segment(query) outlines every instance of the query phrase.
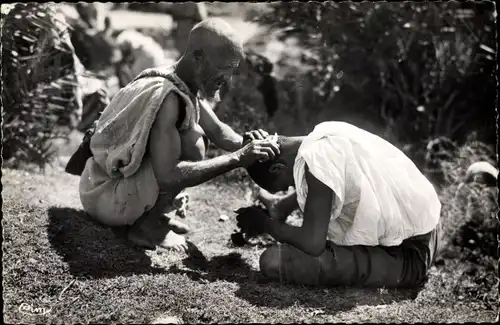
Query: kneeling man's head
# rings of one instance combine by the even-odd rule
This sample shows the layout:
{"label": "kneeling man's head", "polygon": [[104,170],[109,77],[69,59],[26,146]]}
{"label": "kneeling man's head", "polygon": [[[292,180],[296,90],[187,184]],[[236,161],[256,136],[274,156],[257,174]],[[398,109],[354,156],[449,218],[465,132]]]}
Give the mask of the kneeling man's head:
{"label": "kneeling man's head", "polygon": [[302,142],[303,137],[291,137],[279,136],[277,141],[280,148],[280,155],[273,160],[271,160],[264,162],[257,162],[248,167],[247,168],[247,172],[254,182],[262,188],[272,193],[275,193],[281,191],[286,191],[289,187],[294,185],[293,168],[296,156],[299,148]]}

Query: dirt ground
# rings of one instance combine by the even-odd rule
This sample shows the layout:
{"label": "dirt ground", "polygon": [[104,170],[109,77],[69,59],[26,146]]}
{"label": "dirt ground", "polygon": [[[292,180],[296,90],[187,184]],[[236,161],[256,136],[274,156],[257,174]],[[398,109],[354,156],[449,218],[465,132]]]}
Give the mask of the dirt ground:
{"label": "dirt ground", "polygon": [[[4,323],[280,323],[375,322],[386,323],[447,322],[494,322],[497,308],[486,304],[482,298],[462,295],[458,289],[472,285],[467,277],[472,265],[454,257],[441,260],[432,268],[429,280],[421,291],[344,288],[313,288],[268,282],[258,271],[258,259],[264,247],[233,247],[229,236],[237,229],[234,210],[249,205],[249,191],[244,173],[233,172],[202,185],[188,190],[191,200],[186,221],[193,231],[187,236],[193,247],[193,254],[167,252],[161,249],[146,251],[130,246],[121,233],[94,223],[83,211],[78,194],[78,177],[64,173],[63,166],[78,144],[82,134],[74,133],[69,144],[61,144],[61,160],[43,173],[8,169],[2,169],[3,287]],[[117,13],[111,18],[116,27],[129,21],[144,27],[170,26],[164,15]],[[256,25],[242,21],[239,17],[229,17],[230,22],[249,39],[262,32]],[[260,48],[271,57],[287,50],[282,44],[272,43]],[[228,221],[219,221],[220,215],[228,215]]]}
{"label": "dirt ground", "polygon": [[[451,260],[432,269],[430,280],[421,292],[338,288],[333,289],[300,287],[267,282],[258,271],[258,257],[264,248],[251,247],[237,248],[230,243],[230,235],[236,228],[233,210],[248,205],[248,191],[244,183],[232,180],[231,174],[190,190],[191,200],[187,221],[193,232],[187,236],[197,249],[197,253],[188,256],[183,253],[169,253],[163,250],[145,251],[129,246],[121,234],[93,223],[81,209],[78,194],[78,178],[64,173],[60,166],[40,174],[16,170],[3,170],[2,181],[3,214],[4,322],[9,323],[111,323],[150,323],[167,316],[174,317],[179,322],[199,323],[284,322],[490,322],[495,319],[495,312],[487,308],[478,300],[465,300],[454,293],[453,288],[457,286],[468,266]],[[230,217],[227,222],[218,221],[222,213]],[[48,312],[43,315],[32,315],[43,311]]]}

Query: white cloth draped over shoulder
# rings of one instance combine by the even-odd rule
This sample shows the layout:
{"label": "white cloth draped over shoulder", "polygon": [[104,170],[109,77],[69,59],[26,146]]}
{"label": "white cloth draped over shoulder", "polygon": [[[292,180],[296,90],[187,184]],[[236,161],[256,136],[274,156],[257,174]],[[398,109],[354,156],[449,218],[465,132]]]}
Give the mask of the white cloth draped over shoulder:
{"label": "white cloth draped over shoulder", "polygon": [[438,224],[441,208],[441,204],[433,186],[404,153],[382,138],[344,122],[325,122],[318,125],[304,140],[298,152],[294,166],[294,177],[299,207],[303,212],[307,195],[307,185],[305,177],[305,166],[319,180],[332,189],[335,194],[327,238],[339,245],[393,246],[398,245],[405,239],[432,231]]}
{"label": "white cloth draped over shoulder", "polygon": [[79,185],[81,202],[87,212],[102,223],[113,226],[120,225],[132,224],[145,212],[153,207],[159,194],[159,187],[148,158],[147,151],[150,131],[160,108],[167,95],[174,91],[185,103],[185,116],[178,127],[180,131],[194,128],[199,120],[199,108],[197,100],[193,99],[186,86],[175,74],[155,75],[156,71],[152,69],[142,72],[150,75],[135,80],[117,93],[103,112],[97,124],[95,132],[91,139],[90,146],[93,156],[87,160],[86,166],[82,174]]}

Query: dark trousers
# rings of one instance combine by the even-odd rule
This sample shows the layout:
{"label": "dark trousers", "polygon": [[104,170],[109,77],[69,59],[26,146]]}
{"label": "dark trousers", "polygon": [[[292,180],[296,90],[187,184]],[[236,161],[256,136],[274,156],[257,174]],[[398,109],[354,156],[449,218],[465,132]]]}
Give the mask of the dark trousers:
{"label": "dark trousers", "polygon": [[429,233],[405,239],[399,246],[339,246],[328,240],[325,252],[319,257],[310,256],[290,245],[282,244],[268,248],[274,250],[273,254],[279,261],[279,269],[272,273],[279,277],[282,282],[310,285],[333,286],[379,287],[392,288],[413,288],[418,287],[426,280],[428,271],[435,258],[438,247],[439,226]]}

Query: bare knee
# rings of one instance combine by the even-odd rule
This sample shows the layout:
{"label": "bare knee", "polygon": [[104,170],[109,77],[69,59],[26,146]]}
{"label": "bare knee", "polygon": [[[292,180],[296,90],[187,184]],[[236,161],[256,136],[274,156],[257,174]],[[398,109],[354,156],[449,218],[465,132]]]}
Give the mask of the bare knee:
{"label": "bare knee", "polygon": [[260,257],[259,263],[261,272],[267,277],[274,278],[279,278],[279,273],[280,263],[278,247],[274,246],[264,251]]}

